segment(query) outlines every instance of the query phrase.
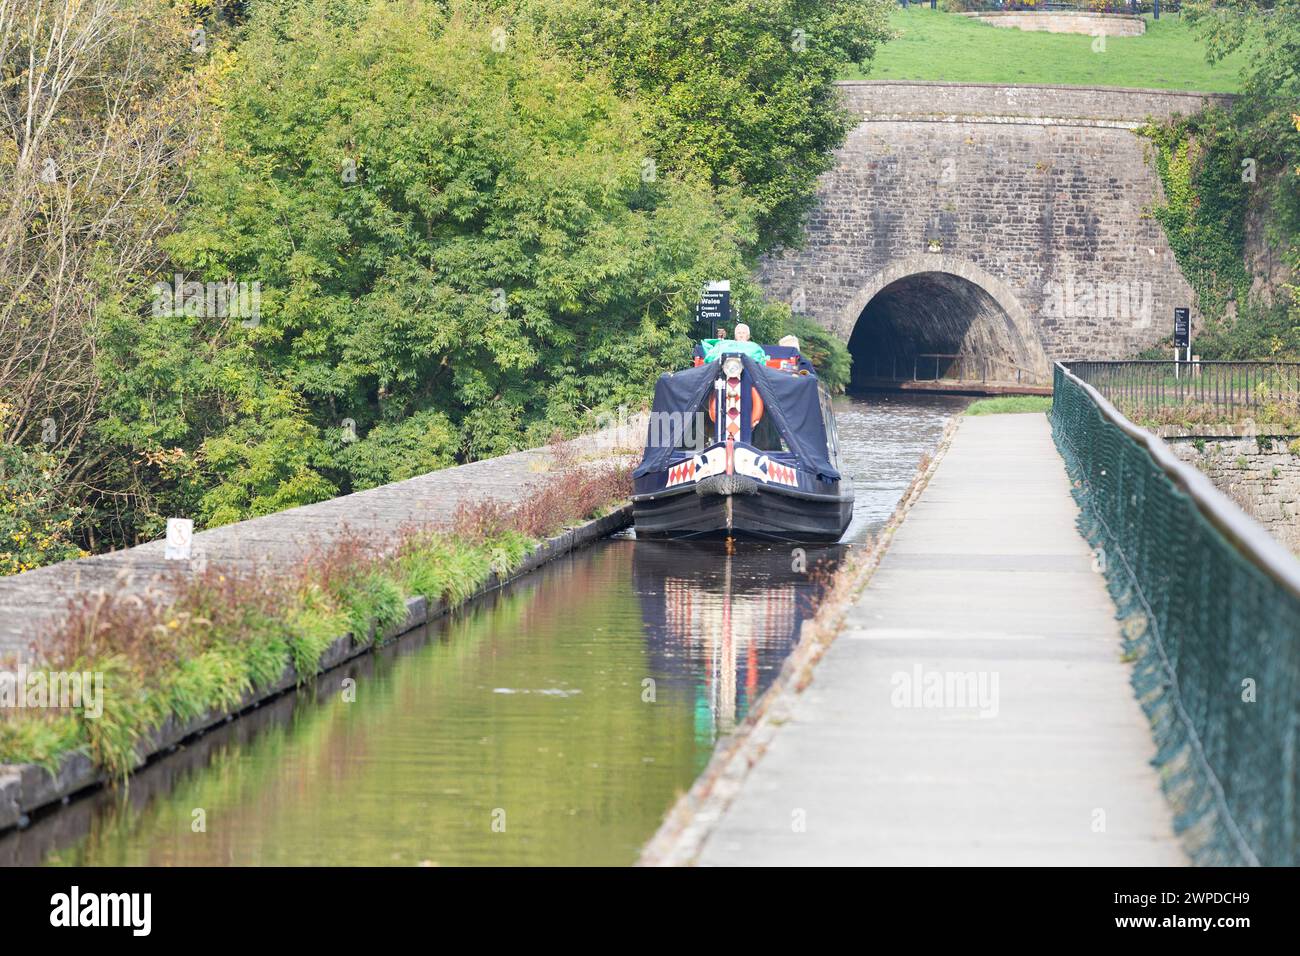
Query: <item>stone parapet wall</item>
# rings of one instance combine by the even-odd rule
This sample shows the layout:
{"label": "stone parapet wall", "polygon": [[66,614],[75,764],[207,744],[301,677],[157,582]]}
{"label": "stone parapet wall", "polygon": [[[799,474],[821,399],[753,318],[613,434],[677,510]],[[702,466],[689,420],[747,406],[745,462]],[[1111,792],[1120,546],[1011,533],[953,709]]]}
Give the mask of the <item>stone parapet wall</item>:
{"label": "stone parapet wall", "polygon": [[1294,438],[1289,436],[1262,436],[1258,438],[1192,439],[1187,438],[1165,439],[1168,445],[1180,459],[1191,464],[1207,476],[1216,487],[1268,530],[1275,540],[1300,557],[1300,456],[1289,450]]}
{"label": "stone parapet wall", "polygon": [[1146,31],[1145,22],[1141,17],[1133,15],[1081,12],[1031,11],[1005,11],[1001,12],[968,12],[959,14],[1001,28],[1014,28],[1026,31],[1077,34],[1092,36],[1115,36],[1130,37],[1143,35]]}
{"label": "stone parapet wall", "polygon": [[[554,448],[542,447],[444,469],[375,488],[195,533],[192,542],[192,558],[185,561],[167,560],[162,540],[82,559],[66,561],[0,579],[0,659],[12,654],[31,661],[34,642],[64,619],[72,605],[94,600],[100,593],[167,595],[183,584],[187,574],[211,565],[237,573],[280,573],[352,536],[366,537],[378,544],[396,539],[404,529],[449,522],[463,502],[519,500],[553,466]],[[574,439],[573,449],[592,458],[631,463],[624,442],[645,432],[626,422],[621,426]]]}
{"label": "stone parapet wall", "polygon": [[1109,87],[1075,87],[1040,85],[1018,85],[898,80],[843,81],[837,85],[845,106],[865,119],[876,117],[946,115],[1099,120],[1140,123],[1152,118],[1165,120],[1177,115],[1192,115],[1211,105],[1229,105],[1235,97],[1225,94]]}

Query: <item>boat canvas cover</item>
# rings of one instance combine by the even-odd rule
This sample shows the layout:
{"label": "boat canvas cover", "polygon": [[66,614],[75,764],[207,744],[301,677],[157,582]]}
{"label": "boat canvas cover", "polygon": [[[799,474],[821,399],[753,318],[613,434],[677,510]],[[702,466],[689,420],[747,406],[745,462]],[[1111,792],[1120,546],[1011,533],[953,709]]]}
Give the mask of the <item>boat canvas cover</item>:
{"label": "boat canvas cover", "polygon": [[[701,405],[705,397],[712,389],[714,380],[720,375],[720,362],[716,362],[692,367],[672,373],[661,374],[656,383],[651,413],[672,413],[693,414]],[[632,474],[635,479],[653,472],[664,470],[675,449],[665,442],[653,444],[657,431],[652,420],[648,428],[645,448],[642,462]]]}
{"label": "boat canvas cover", "polygon": [[[817,377],[810,375],[796,375],[763,366],[746,356],[740,356],[749,380],[758,390],[783,439],[800,464],[823,480],[840,480],[840,474],[829,460],[825,427],[820,405]],[[673,412],[692,414],[699,408],[720,374],[720,360],[711,363],[661,375],[656,383],[652,409],[654,413]],[[634,478],[666,469],[675,449],[666,443],[651,445],[657,430],[651,426],[648,431],[643,461],[633,473]]]}

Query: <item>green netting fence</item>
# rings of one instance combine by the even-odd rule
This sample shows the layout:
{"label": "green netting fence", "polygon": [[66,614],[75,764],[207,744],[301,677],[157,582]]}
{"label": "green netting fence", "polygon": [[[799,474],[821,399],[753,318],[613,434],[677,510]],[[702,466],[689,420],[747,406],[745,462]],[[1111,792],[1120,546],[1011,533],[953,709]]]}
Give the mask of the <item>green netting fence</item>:
{"label": "green netting fence", "polygon": [[1300,563],[1191,467],[1178,460],[1157,438],[1135,427],[1095,390],[1058,364],[1055,369],[1052,426],[1081,510],[1080,529],[1095,549],[1121,620],[1128,654],[1135,663],[1133,685],[1153,728],[1162,783],[1175,811],[1175,824],[1195,862],[1206,865],[1300,865],[1297,750],[1300,721]]}

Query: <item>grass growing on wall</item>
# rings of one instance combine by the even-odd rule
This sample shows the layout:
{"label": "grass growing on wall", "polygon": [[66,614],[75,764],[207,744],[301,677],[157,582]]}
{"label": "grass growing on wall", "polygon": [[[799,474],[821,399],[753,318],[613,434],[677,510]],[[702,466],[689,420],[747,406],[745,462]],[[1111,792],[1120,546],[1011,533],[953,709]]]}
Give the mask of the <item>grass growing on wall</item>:
{"label": "grass growing on wall", "polygon": [[610,465],[581,466],[562,448],[556,454],[560,466],[513,505],[484,500],[463,506],[447,526],[411,527],[382,549],[360,535],[346,535],[307,559],[295,572],[277,575],[234,574],[220,568],[208,568],[152,599],[106,592],[71,609],[61,626],[41,643],[41,671],[103,674],[103,714],[88,714],[85,708],[7,710],[0,718],[0,764],[37,763],[52,769],[68,752],[81,751],[114,777],[125,777],[137,765],[140,742],[171,718],[185,723],[209,712],[235,710],[251,691],[277,684],[293,667],[301,682],[314,676],[327,647],[348,632],[360,641],[379,636],[406,619],[406,598],[418,596],[455,605],[469,597],[495,573],[505,574],[519,567],[538,541],[611,506],[629,495],[627,470]]}
{"label": "grass growing on wall", "polygon": [[1204,48],[1180,16],[1165,15],[1158,22],[1146,17],[1147,34],[1137,37],[1105,37],[1105,52],[1093,52],[1094,38],[1086,35],[1031,32],[993,26],[941,10],[916,5],[894,11],[890,24],[901,35],[883,46],[866,75],[855,73],[844,78],[931,80],[935,81],[1130,87],[1236,93],[1241,87],[1240,73],[1244,57],[1239,52],[1212,66],[1206,62]]}

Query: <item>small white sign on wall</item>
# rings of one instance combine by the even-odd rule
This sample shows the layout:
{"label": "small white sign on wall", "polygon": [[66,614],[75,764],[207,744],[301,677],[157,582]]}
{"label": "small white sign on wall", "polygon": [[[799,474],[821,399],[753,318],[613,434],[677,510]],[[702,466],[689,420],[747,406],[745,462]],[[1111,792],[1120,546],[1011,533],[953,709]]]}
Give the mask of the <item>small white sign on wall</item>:
{"label": "small white sign on wall", "polygon": [[169,518],[167,522],[166,535],[165,560],[190,560],[193,534],[193,519]]}

